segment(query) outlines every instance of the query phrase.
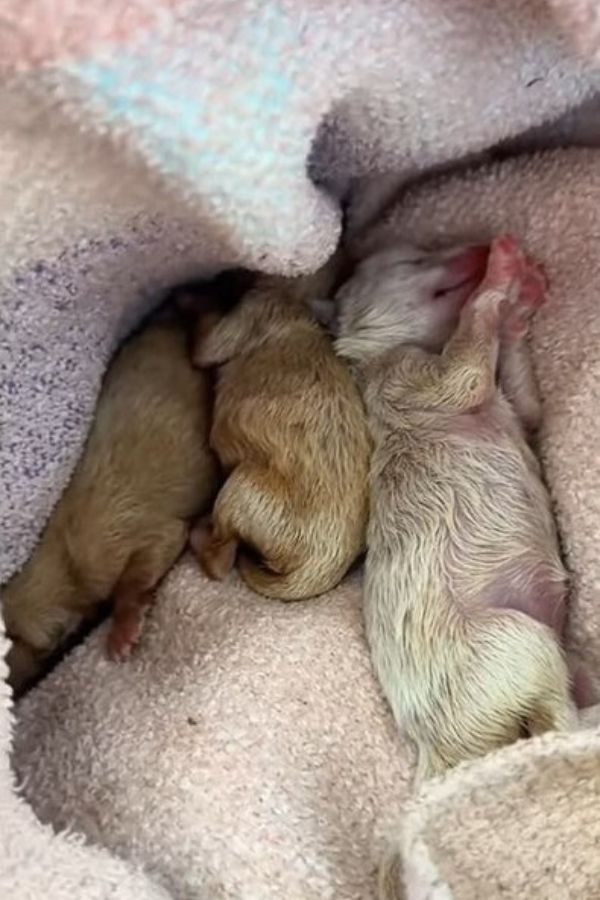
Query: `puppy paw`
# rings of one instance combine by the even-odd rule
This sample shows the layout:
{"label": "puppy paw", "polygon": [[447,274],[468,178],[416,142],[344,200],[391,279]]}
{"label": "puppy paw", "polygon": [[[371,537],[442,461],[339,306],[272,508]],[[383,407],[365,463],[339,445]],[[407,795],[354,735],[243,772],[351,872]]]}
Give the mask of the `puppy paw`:
{"label": "puppy paw", "polygon": [[525,270],[525,257],[515,238],[509,235],[503,235],[491,241],[485,277],[467,305],[471,307],[474,314],[490,328],[497,329],[518,299]]}
{"label": "puppy paw", "polygon": [[516,239],[510,235],[503,235],[494,239],[491,243],[485,278],[486,288],[505,292],[515,282],[521,282],[525,269],[525,257]]}
{"label": "puppy paw", "polygon": [[214,580],[222,581],[230,572],[234,566],[237,552],[237,543],[235,539],[224,540],[216,537],[211,521],[204,519],[195,525],[190,534],[190,546],[208,577]]}
{"label": "puppy paw", "polygon": [[106,643],[106,649],[109,659],[116,661],[124,661],[129,658],[134,647],[139,641],[142,629],[142,615],[136,617],[132,616],[122,621],[113,621],[110,627]]}
{"label": "puppy paw", "polygon": [[510,340],[518,340],[524,338],[528,330],[530,321],[535,313],[544,303],[546,299],[547,282],[546,277],[540,265],[530,258],[525,258],[524,263],[520,291],[514,305],[508,312],[503,325],[503,334]]}

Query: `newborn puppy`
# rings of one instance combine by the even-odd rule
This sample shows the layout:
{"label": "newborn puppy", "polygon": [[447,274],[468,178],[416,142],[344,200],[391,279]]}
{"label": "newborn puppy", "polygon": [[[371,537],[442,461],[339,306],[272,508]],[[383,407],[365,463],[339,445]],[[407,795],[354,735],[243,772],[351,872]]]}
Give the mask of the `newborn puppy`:
{"label": "newborn puppy", "polygon": [[523,256],[513,238],[503,237],[493,241],[483,283],[472,293],[478,250],[434,256],[400,248],[382,251],[360,264],[353,278],[339,293],[338,353],[354,362],[361,378],[375,446],[371,469],[371,508],[364,584],[364,615],[374,666],[397,721],[418,746],[418,779],[436,775],[464,760],[482,755],[527,733],[567,728],[572,716],[567,667],[559,643],[565,624],[566,574],[562,564],[548,495],[541,481],[539,465],[525,439],[519,410],[531,426],[532,407],[530,369],[514,368],[514,354],[507,355],[515,408],[497,385],[497,365],[501,342],[522,342],[528,319],[543,300],[545,283],[537,267]]}
{"label": "newborn puppy", "polygon": [[125,657],[138,638],[144,611],[155,587],[185,547],[191,519],[207,508],[217,489],[217,464],[208,447],[210,397],[207,378],[191,366],[184,327],[172,316],[151,323],[125,344],[107,370],[90,434],[71,481],[54,510],[32,557],[3,590],[3,610],[7,633],[14,643],[8,659],[13,685],[18,689],[38,671],[44,658],[101,603],[111,597],[114,605],[107,649],[113,657]]}
{"label": "newborn puppy", "polygon": [[218,367],[211,443],[228,477],[216,500],[211,522],[194,529],[191,543],[208,575],[221,580],[234,565],[238,548],[240,573],[249,586],[265,596],[289,600],[315,596],[335,586],[364,548],[368,503],[368,471],[370,447],[366,419],[360,394],[345,363],[336,356],[328,336],[316,322],[307,305],[308,300],[329,290],[334,268],[328,267],[312,278],[287,279],[262,276],[234,310],[215,324],[201,330],[194,361],[201,367]]}

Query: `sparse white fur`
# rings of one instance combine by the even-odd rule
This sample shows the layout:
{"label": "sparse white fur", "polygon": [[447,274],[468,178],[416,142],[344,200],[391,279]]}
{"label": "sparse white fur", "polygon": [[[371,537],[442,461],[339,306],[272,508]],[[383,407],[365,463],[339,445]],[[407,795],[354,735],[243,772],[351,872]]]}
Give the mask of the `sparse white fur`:
{"label": "sparse white fur", "polygon": [[513,407],[495,383],[502,323],[500,309],[519,305],[519,285],[507,278],[502,282],[490,261],[485,283],[466,304],[460,290],[436,297],[446,263],[457,251],[429,256],[409,247],[382,250],[360,264],[353,278],[338,292],[338,352],[355,364],[362,385],[375,446],[371,469],[371,506],[364,588],[364,614],[374,667],[400,727],[416,742],[419,751],[418,778],[424,778],[518,738],[521,733],[568,727],[572,717],[567,667],[555,634],[563,635],[566,583],[548,497],[518,415],[535,416],[538,407],[524,340],[518,340],[504,357],[515,399]]}

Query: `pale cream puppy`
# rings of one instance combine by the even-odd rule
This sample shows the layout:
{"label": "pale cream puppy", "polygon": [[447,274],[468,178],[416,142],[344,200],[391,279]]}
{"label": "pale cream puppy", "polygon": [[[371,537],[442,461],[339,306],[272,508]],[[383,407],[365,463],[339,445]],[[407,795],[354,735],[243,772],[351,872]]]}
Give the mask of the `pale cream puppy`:
{"label": "pale cream puppy", "polygon": [[[509,236],[493,241],[483,282],[473,291],[480,273],[481,250],[431,255],[406,247],[385,248],[364,260],[338,295],[338,353],[354,363],[361,381],[375,446],[371,469],[371,506],[364,590],[366,631],[376,672],[399,724],[418,747],[418,778],[429,777],[527,734],[568,727],[572,719],[568,669],[560,645],[565,620],[567,584],[548,496],[523,426],[533,427],[538,408],[523,340],[529,318],[544,299],[545,283],[540,272]],[[513,402],[509,401],[496,378],[501,340],[508,349],[505,359]]]}

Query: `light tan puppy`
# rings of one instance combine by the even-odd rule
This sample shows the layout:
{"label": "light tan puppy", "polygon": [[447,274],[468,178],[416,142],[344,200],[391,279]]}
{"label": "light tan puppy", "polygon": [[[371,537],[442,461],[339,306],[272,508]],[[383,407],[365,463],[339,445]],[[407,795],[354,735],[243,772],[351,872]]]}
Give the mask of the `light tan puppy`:
{"label": "light tan puppy", "polygon": [[185,330],[175,318],[164,317],[147,326],[124,345],[108,369],[87,443],[72,479],[51,516],[37,548],[23,569],[7,584],[3,592],[3,610],[7,631],[15,644],[8,657],[14,686],[18,688],[38,671],[42,660],[103,601],[112,598],[114,607],[107,648],[112,656],[125,656],[139,635],[144,609],[152,598],[152,591],[185,547],[191,519],[208,506],[217,491],[217,464],[207,444],[210,424],[210,393],[206,376],[191,366]]}
{"label": "light tan puppy", "polygon": [[209,576],[222,579],[233,566],[239,548],[239,570],[247,584],[262,595],[288,600],[318,595],[337,584],[363,549],[368,509],[368,471],[370,447],[366,419],[360,394],[345,363],[335,355],[329,337],[316,322],[305,301],[322,296],[331,284],[332,269],[326,269],[313,278],[288,279],[261,277],[236,308],[199,339],[195,360],[201,367],[218,367],[212,445],[228,477],[216,500],[210,525],[200,526],[192,534],[192,545]]}
{"label": "light tan puppy", "polygon": [[567,667],[557,637],[563,634],[566,606],[566,574],[561,562],[549,498],[541,480],[538,463],[526,441],[518,410],[523,409],[528,426],[536,403],[528,375],[507,356],[517,402],[514,408],[496,382],[500,340],[522,342],[528,319],[543,300],[545,285],[538,269],[522,255],[514,240],[507,237],[493,241],[483,283],[465,300],[473,285],[455,276],[469,271],[469,253],[430,256],[403,248],[387,249],[365,261],[339,295],[338,352],[358,365],[375,444],[371,473],[371,507],[364,591],[366,629],[375,669],[399,725],[418,746],[418,779],[438,774],[464,760],[482,755],[523,735],[568,727],[572,716]]}

